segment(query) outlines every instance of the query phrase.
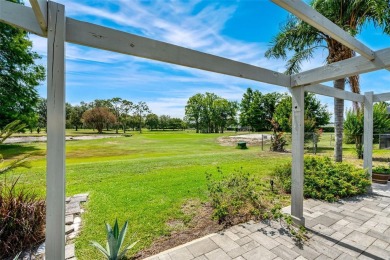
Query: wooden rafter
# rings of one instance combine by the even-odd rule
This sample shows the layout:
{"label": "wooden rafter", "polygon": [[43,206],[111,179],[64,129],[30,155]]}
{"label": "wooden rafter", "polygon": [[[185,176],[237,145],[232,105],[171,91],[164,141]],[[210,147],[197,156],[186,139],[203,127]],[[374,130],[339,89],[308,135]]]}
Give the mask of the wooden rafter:
{"label": "wooden rafter", "polygon": [[67,30],[67,41],[78,44],[116,52],[180,65],[218,73],[267,83],[286,87],[290,87],[290,76],[274,71],[217,56],[155,40],[97,25],[68,18],[66,26]]}
{"label": "wooden rafter", "polygon": [[311,85],[351,76],[356,75],[387,68],[390,67],[390,48],[386,48],[375,52],[375,56],[377,57],[374,61],[370,61],[363,57],[359,56],[337,62],[333,63],[317,68],[305,71],[291,76],[291,87],[303,85]]}
{"label": "wooden rafter", "polygon": [[318,85],[313,85],[304,87],[304,90],[310,92],[321,95],[347,100],[362,103],[364,103],[364,95],[354,93],[342,90],[336,89],[335,88],[320,84],[316,84]]}
{"label": "wooden rafter", "polygon": [[37,21],[32,8],[6,1],[0,0],[0,22],[4,22],[6,23],[25,30],[32,33],[36,34],[40,36],[45,36],[42,31]]}
{"label": "wooden rafter", "polygon": [[321,14],[303,2],[299,0],[273,0],[271,1],[280,6],[295,15],[302,20],[336,40],[346,46],[358,53],[364,57],[369,60],[375,59],[375,54],[372,50],[352,36],[343,30],[338,26]]}
{"label": "wooden rafter", "polygon": [[47,6],[48,2],[45,0],[30,0],[30,3],[34,12],[36,18],[44,35],[47,35],[47,23],[48,25],[47,16]]}

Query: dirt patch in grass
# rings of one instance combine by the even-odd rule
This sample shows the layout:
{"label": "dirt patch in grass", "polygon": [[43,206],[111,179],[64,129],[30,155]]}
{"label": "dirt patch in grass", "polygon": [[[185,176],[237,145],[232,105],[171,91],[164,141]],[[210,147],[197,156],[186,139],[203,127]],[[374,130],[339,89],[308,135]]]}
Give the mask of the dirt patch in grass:
{"label": "dirt patch in grass", "polygon": [[217,232],[223,229],[223,225],[218,224],[218,222],[212,219],[213,209],[209,203],[202,203],[197,200],[188,200],[182,207],[182,212],[191,219],[186,223],[181,220],[168,220],[167,225],[173,229],[170,235],[161,237],[154,241],[150,247],[137,253],[134,259],[142,259],[157,254],[166,250],[186,243],[209,234]]}
{"label": "dirt patch in grass", "polygon": [[264,134],[263,138],[261,134],[249,134],[247,135],[227,136],[225,136],[217,138],[218,143],[223,146],[236,146],[238,142],[245,142],[250,146],[256,146],[261,145],[262,141],[264,145],[271,143],[270,142],[270,141],[271,136],[267,134]]}

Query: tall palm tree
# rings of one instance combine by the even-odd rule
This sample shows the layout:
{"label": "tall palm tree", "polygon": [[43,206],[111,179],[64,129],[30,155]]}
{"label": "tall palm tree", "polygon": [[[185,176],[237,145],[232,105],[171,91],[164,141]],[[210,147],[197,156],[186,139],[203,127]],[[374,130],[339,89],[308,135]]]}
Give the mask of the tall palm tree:
{"label": "tall palm tree", "polygon": [[[272,45],[265,55],[269,58],[271,57],[287,59],[288,53],[294,53],[287,63],[287,74],[299,73],[301,64],[305,60],[310,60],[313,56],[317,48],[324,48],[328,53],[326,60],[328,64],[350,58],[355,55],[354,51],[343,45],[328,35],[318,30],[297,18],[291,15],[287,22],[273,40]],[[390,34],[390,0],[313,0],[309,3],[313,8],[353,36],[358,35],[366,24],[371,24],[382,29],[385,33]],[[334,103],[335,131],[335,150],[334,155],[335,161],[342,161],[343,124],[344,104],[344,100],[335,98]],[[338,89],[344,90],[346,82],[348,82],[353,92],[360,93],[359,78],[357,74],[346,79],[339,79],[334,81],[334,87]]]}

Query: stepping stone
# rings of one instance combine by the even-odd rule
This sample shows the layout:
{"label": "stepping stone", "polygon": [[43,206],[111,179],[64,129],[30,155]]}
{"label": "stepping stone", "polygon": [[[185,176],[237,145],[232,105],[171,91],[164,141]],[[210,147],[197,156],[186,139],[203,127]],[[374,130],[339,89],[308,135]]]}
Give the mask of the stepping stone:
{"label": "stepping stone", "polygon": [[66,215],[65,218],[65,224],[68,225],[72,224],[74,220],[73,221],[74,218],[72,214],[68,215]]}
{"label": "stepping stone", "polygon": [[65,234],[67,235],[74,231],[74,228],[70,225],[66,225],[65,228]]}
{"label": "stepping stone", "polygon": [[73,223],[74,223],[77,224],[75,223],[80,224],[81,222],[81,217],[75,217],[73,221]]}
{"label": "stepping stone", "polygon": [[80,212],[80,204],[77,202],[73,202],[75,203],[70,203],[66,205],[66,211],[65,215],[74,214],[79,214]]}
{"label": "stepping stone", "polygon": [[72,197],[71,200],[73,202],[86,202],[88,198],[89,194],[87,193],[83,194],[78,194]]}
{"label": "stepping stone", "polygon": [[66,245],[65,248],[65,259],[70,259],[75,257],[75,245],[73,244],[69,244],[71,245]]}

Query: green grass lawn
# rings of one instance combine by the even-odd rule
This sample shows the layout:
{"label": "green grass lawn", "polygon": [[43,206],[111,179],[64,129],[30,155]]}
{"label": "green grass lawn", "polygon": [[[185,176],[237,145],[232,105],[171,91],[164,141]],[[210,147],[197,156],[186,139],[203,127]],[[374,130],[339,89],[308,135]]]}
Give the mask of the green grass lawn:
{"label": "green grass lawn", "polygon": [[[135,233],[133,240],[140,240],[134,251],[148,247],[154,239],[171,231],[166,224],[168,220],[186,218],[181,211],[181,206],[189,199],[207,200],[207,191],[205,175],[206,171],[215,172],[218,166],[226,173],[230,172],[241,167],[246,171],[257,175],[266,178],[276,166],[290,159],[290,154],[278,154],[265,151],[261,152],[259,147],[250,147],[246,150],[241,150],[231,146],[222,146],[216,141],[222,134],[196,134],[192,132],[179,132],[161,131],[159,132],[146,132],[139,134],[132,132],[133,136],[83,141],[70,141],[66,143],[67,157],[66,177],[67,181],[66,194],[70,196],[79,193],[89,192],[90,196],[83,217],[83,228],[80,236],[76,241],[77,258],[82,259],[98,259],[100,256],[96,249],[89,246],[89,241],[94,240],[103,243],[105,236],[104,222],[108,220],[112,224],[117,217],[120,224],[129,219],[129,234]],[[19,168],[8,174],[7,179],[15,178],[20,175],[20,186],[36,191],[43,197],[45,193],[45,142],[19,145],[4,145],[0,147],[0,152],[9,160],[26,153],[32,154],[25,168]],[[130,234],[125,242],[130,242]]]}
{"label": "green grass lawn", "polygon": [[[116,217],[121,225],[125,220],[129,220],[129,234],[125,243],[136,240],[140,240],[132,252],[148,247],[154,239],[169,233],[170,229],[166,224],[168,220],[187,218],[181,211],[181,207],[187,200],[194,199],[207,200],[207,190],[205,172],[216,172],[218,166],[226,173],[243,167],[243,171],[252,173],[266,180],[274,168],[290,160],[291,153],[282,154],[269,152],[269,147],[265,146],[262,152],[258,146],[243,150],[230,146],[222,146],[217,141],[218,137],[235,133],[215,134],[196,134],[190,131],[164,131],[154,132],[144,131],[143,135],[130,131],[133,136],[81,141],[67,141],[66,146],[67,155],[66,178],[67,182],[66,191],[67,196],[88,192],[90,196],[86,206],[86,211],[83,215],[83,225],[81,235],[76,241],[76,251],[78,259],[99,259],[100,253],[89,245],[89,241],[95,240],[105,245],[105,231],[104,222],[108,220],[112,225]],[[1,145],[0,150],[7,162],[25,154],[31,154],[27,164],[7,174],[7,181],[20,175],[20,186],[36,191],[43,197],[45,196],[45,155],[46,143],[32,143],[17,145]],[[353,145],[347,145],[345,149],[347,157],[353,158]],[[318,152],[332,156],[332,150],[325,147]],[[389,152],[375,151],[375,155],[381,157],[389,156]]]}

